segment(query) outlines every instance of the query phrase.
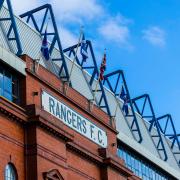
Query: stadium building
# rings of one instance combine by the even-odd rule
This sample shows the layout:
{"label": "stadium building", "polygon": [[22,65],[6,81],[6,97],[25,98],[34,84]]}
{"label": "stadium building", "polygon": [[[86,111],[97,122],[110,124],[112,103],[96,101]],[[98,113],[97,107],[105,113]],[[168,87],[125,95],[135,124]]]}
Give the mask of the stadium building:
{"label": "stadium building", "polygon": [[[130,96],[123,71],[119,70],[108,74],[104,73],[104,69],[99,70],[93,48],[90,40],[85,40],[67,48],[62,48],[56,22],[51,5],[47,4],[18,16],[14,15],[10,0],[0,0],[0,7],[0,179],[11,180],[43,180],[133,180],[175,180],[180,179],[180,150],[179,135],[175,128],[171,115],[167,114],[157,118],[149,95],[145,94],[134,98]],[[42,53],[42,47],[46,51],[48,46],[48,51]],[[85,50],[84,58],[81,50]],[[50,29],[46,28],[48,22]],[[101,73],[102,79],[98,78]]]}

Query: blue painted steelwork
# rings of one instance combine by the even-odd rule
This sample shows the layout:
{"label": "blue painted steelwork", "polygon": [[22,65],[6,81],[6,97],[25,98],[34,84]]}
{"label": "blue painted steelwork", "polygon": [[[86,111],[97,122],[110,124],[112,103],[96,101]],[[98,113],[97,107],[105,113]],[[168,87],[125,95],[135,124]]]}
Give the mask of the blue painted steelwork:
{"label": "blue painted steelwork", "polygon": [[[130,127],[132,131],[135,136],[136,140],[140,143],[142,142],[142,137],[140,129],[138,123],[132,103],[129,92],[126,81],[124,75],[123,71],[122,70],[118,70],[104,76],[104,80],[103,84],[109,87],[109,89],[116,95],[114,96],[120,97],[121,89],[122,85],[123,86],[125,90],[125,95],[126,93],[129,98],[129,108],[130,108],[132,113],[128,115],[126,116],[133,119],[128,119],[131,120],[131,124]],[[113,78],[113,81],[110,80],[110,78]]]}
{"label": "blue painted steelwork", "polygon": [[[92,60],[93,65],[92,66],[88,65],[88,63],[83,61],[81,57],[77,55],[76,60],[77,64],[79,64],[82,68],[82,69],[86,70],[90,70],[92,71],[92,75],[89,81],[88,82],[92,92],[94,91],[92,86],[95,79],[95,78],[99,76],[99,70],[96,61],[94,53],[91,42],[88,40],[86,40],[87,45],[87,49],[90,53]],[[99,107],[106,110],[109,116],[111,116],[111,114],[107,100],[107,99],[103,86],[102,82],[100,80],[99,85],[100,89],[97,90],[98,93],[101,93],[99,102],[98,103]],[[78,44],[77,44],[62,50],[66,53],[69,53],[67,54],[70,58],[72,54],[73,58],[75,55],[75,51],[78,45]],[[80,46],[81,46],[81,42],[79,45]]]}
{"label": "blue painted steelwork", "polygon": [[[56,58],[52,58],[52,61],[59,61],[62,63],[59,71],[59,75],[64,81],[68,81],[69,79],[69,75],[66,63],[64,57],[60,40],[54,14],[52,8],[53,7],[49,4],[45,4],[45,5],[39,7],[20,15],[21,18],[25,18],[26,16],[26,21],[28,24],[31,19],[35,29],[42,35],[40,36],[44,36],[44,32],[43,32],[47,24],[47,21],[50,20],[52,24],[52,32],[50,33],[48,33],[48,28],[47,31],[47,37],[51,37],[52,39],[49,50],[50,55],[52,54],[54,47],[55,49],[55,45],[57,42],[57,49],[58,49],[60,53],[60,57],[55,59]],[[35,17],[36,13],[41,11],[42,12],[44,12],[42,23],[39,22],[39,18],[38,20],[38,24]],[[49,20],[48,18],[48,13],[50,16]],[[64,72],[64,74],[62,77],[62,72]],[[40,27],[39,25],[40,23]]]}
{"label": "blue painted steelwork", "polygon": [[[149,132],[156,146],[156,148],[160,154],[161,157],[165,162],[168,158],[167,153],[165,148],[163,140],[161,136],[161,130],[157,119],[155,115],[154,111],[150,98],[148,94],[144,94],[144,95],[137,97],[133,99],[132,100],[133,105],[136,109],[136,111],[140,114],[142,118],[144,118],[148,120],[150,124],[149,128]],[[139,104],[138,105],[138,100],[139,102],[141,100],[140,104],[143,106],[141,108]],[[153,131],[153,127],[155,127],[157,131]],[[148,113],[147,111],[148,109]],[[163,153],[163,157],[162,155]]]}
{"label": "blue painted steelwork", "polygon": [[[171,144],[170,146],[174,155],[175,155],[177,161],[180,167],[180,158],[177,158],[176,154],[180,155],[180,142],[179,140],[180,134],[177,134],[173,121],[172,116],[170,114],[166,114],[166,115],[159,117],[156,119],[158,120],[160,129],[163,134],[171,140]],[[163,123],[164,124],[166,125],[164,127],[162,124],[162,121],[166,123]],[[177,149],[175,151],[175,144]],[[177,150],[178,148],[178,152]]]}
{"label": "blue painted steelwork", "polygon": [[[18,56],[22,54],[22,49],[21,42],[19,36],[17,27],[15,19],[13,12],[13,11],[10,0],[6,0],[8,11],[8,17],[4,18],[0,18],[0,22],[3,22],[8,21],[10,24],[9,29],[7,31],[6,35],[9,42],[11,42],[11,41],[16,43],[17,50],[16,55]],[[5,1],[4,0],[0,0],[0,11]]]}

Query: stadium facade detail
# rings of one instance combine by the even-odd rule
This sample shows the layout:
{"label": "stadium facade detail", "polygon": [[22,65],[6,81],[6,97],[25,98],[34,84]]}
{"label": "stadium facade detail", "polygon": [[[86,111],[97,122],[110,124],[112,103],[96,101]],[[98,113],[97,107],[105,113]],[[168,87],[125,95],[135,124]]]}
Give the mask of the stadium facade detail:
{"label": "stadium facade detail", "polygon": [[[14,15],[12,6],[10,0],[0,0],[0,179],[11,180],[37,180],[88,180],[136,180],[140,179],[149,180],[175,180],[180,179],[180,147],[179,138],[180,134],[176,130],[172,118],[169,114],[157,118],[149,95],[145,94],[135,98],[130,96],[123,71],[119,70],[105,75],[101,81],[96,80],[100,73],[96,62],[96,58],[91,41],[85,39],[83,43],[78,43],[67,48],[62,48],[54,14],[51,5],[47,4],[25,13],[19,16]],[[46,60],[41,53],[42,39],[47,35],[50,59]],[[85,48],[89,57],[84,61],[80,51],[82,44]],[[126,102],[127,108],[124,112],[125,101],[122,96],[122,88],[124,95],[129,98]],[[47,22],[51,29],[46,28]]]}

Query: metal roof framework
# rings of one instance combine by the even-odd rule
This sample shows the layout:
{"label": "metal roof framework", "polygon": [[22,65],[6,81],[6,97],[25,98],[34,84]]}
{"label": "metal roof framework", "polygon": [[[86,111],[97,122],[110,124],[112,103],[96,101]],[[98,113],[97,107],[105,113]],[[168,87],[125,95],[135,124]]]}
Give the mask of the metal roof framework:
{"label": "metal roof framework", "polygon": [[5,2],[6,2],[9,14],[8,13],[8,17],[2,18],[0,18],[0,22],[8,21],[10,24],[10,25],[7,31],[6,36],[7,39],[9,43],[11,42],[15,42],[16,44],[16,48],[17,50],[16,55],[18,56],[22,54],[22,47],[21,42],[20,40],[18,31],[16,23],[14,16],[13,10],[11,5],[11,1],[9,0],[0,0],[0,11],[2,7]]}
{"label": "metal roof framework", "polygon": [[[180,167],[180,156],[179,157],[178,159],[177,155],[180,155],[180,145],[180,141],[179,140],[180,134],[177,134],[173,121],[172,116],[169,114],[167,114],[157,118],[158,124],[159,122],[159,127],[161,131],[164,135],[170,139],[171,139],[171,144],[170,146],[173,153]],[[176,144],[178,149],[175,149],[175,144]],[[164,121],[163,125],[164,124],[165,124],[164,126],[162,125],[162,121]]]}
{"label": "metal roof framework", "polygon": [[[44,36],[44,32],[43,32],[49,22],[50,21],[51,21],[52,27],[52,32],[48,32],[48,28],[47,31],[47,38],[52,38],[52,41],[50,45],[49,50],[50,55],[52,54],[56,44],[57,42],[57,49],[58,49],[60,53],[59,58],[52,58],[52,61],[60,61],[61,63],[61,67],[59,70],[59,75],[62,80],[67,81],[69,80],[69,75],[66,62],[65,61],[62,48],[58,31],[56,23],[54,14],[52,8],[53,7],[49,4],[45,4],[45,5],[38,7],[19,16],[22,18],[26,18],[26,22],[29,23],[31,19],[35,29],[42,35],[40,36]],[[41,11],[45,13],[44,14],[42,22],[39,25],[39,21],[35,18],[37,18],[37,14],[36,13]],[[50,17],[48,19],[48,13]]]}
{"label": "metal roof framework", "polygon": [[[162,139],[161,134],[162,133],[167,137],[172,140],[171,149],[174,155],[180,154],[180,144],[179,140],[180,134],[177,133],[172,119],[171,115],[166,115],[156,118],[152,104],[150,98],[148,94],[144,94],[144,95],[129,100],[129,107],[132,113],[133,114],[129,115],[132,119],[131,124],[131,130],[139,136],[137,140],[140,144],[142,139],[141,131],[139,127],[138,122],[136,118],[136,111],[140,114],[143,119],[148,119],[150,124],[148,129],[151,136],[155,144],[158,151],[161,155],[160,157],[165,161],[168,159],[167,153]],[[53,37],[50,46],[50,54],[51,54],[57,43],[60,54],[59,58],[52,59],[52,61],[61,61],[61,66],[59,70],[59,74],[60,78],[65,81],[69,81],[69,76],[66,63],[64,57],[64,52],[69,53],[69,58],[71,55],[75,56],[75,48],[77,48],[77,44],[63,50],[61,44],[53,11],[51,5],[45,3],[45,5],[25,13],[20,16],[22,18],[27,18],[26,21],[27,23],[31,20],[35,28],[42,36],[44,35],[43,31],[47,18],[48,12],[49,12],[51,21],[53,26],[53,32],[47,32],[47,35]],[[104,85],[107,85],[112,92],[113,92],[115,97],[119,96],[120,91],[119,93],[116,88],[121,86],[120,78],[122,78],[122,83],[129,98],[130,96],[128,88],[125,79],[123,71],[119,70],[105,75],[104,82],[99,81],[99,87],[98,91],[101,95],[98,103],[99,107],[103,109],[111,116],[109,106],[104,88]],[[23,53],[18,31],[13,12],[10,0],[6,0],[7,5],[9,13],[9,17],[5,18],[1,18],[0,21],[10,21],[10,26],[6,35],[9,42],[13,41],[16,43],[17,49],[16,55],[20,55]],[[88,82],[90,88],[92,92],[94,91],[93,86],[94,83],[99,74],[99,72],[91,42],[87,40],[87,49],[89,49],[93,61],[93,65],[91,66],[86,63],[82,61],[81,57],[77,56],[76,59],[77,64],[81,66],[82,70],[86,70],[91,69],[93,74]],[[37,24],[35,13],[45,10],[44,16],[42,22],[39,27],[39,20]],[[114,85],[111,82],[109,77],[118,76],[117,80]],[[140,100],[144,101],[142,102],[142,108],[136,103]],[[4,0],[0,0],[0,11],[3,5]],[[145,109],[149,109],[150,114],[145,114]],[[156,134],[152,133],[154,128],[156,128],[157,132]],[[165,121],[165,127],[160,123]],[[178,152],[175,148],[175,144],[178,146]],[[176,159],[180,166],[180,160]],[[168,132],[168,129],[171,129],[171,133]],[[78,45],[81,46],[81,44]]]}
{"label": "metal roof framework", "polygon": [[[133,99],[132,98],[132,102],[136,110],[142,117],[143,118],[148,119],[150,124],[149,129],[148,129],[151,136],[154,141],[155,144],[158,151],[159,153],[160,151],[161,158],[165,161],[166,161],[168,157],[167,154],[164,144],[163,140],[162,140],[160,128],[158,121],[155,115],[154,109],[151,102],[150,98],[148,94],[143,94],[145,95],[142,95]],[[155,127],[157,129],[157,133],[152,132],[152,128]],[[140,100],[143,100],[140,102],[142,106],[141,106],[136,102]],[[148,114],[146,114],[148,113],[144,110],[148,108],[149,109]],[[162,155],[163,152],[163,157]]]}
{"label": "metal roof framework", "polygon": [[[90,86],[92,92],[96,91],[95,90],[93,85],[96,80],[96,76],[97,78],[99,75],[99,70],[97,65],[96,60],[93,49],[91,42],[92,41],[86,40],[86,45],[87,43],[86,49],[90,51],[90,55],[92,59],[93,65],[89,65],[84,61],[82,59],[78,53],[75,59],[78,65],[80,65],[82,68],[82,70],[90,70],[92,71],[92,75],[89,81],[88,80],[89,88]],[[108,104],[106,95],[104,89],[102,81],[99,81],[99,87],[97,91],[100,95],[100,98],[97,104],[100,108],[105,109],[107,113],[110,117],[112,116],[109,108],[109,104]],[[78,47],[78,44],[77,44],[63,50],[64,53],[68,53],[68,55],[70,58],[73,54],[73,58],[74,58],[76,54],[75,52],[77,47]],[[81,42],[79,45],[80,46],[81,46]]]}
{"label": "metal roof framework", "polygon": [[[121,87],[124,87],[125,89],[125,95],[126,93],[129,99],[129,108],[130,108],[132,113],[130,115],[130,113],[126,116],[130,118],[130,127],[132,131],[135,135],[135,139],[140,143],[141,143],[143,138],[142,137],[140,129],[138,123],[135,113],[135,112],[130,96],[128,88],[123,71],[122,70],[118,70],[104,76],[104,80],[103,84],[107,86],[114,94],[118,99],[120,96],[120,92]],[[110,78],[116,79],[115,83],[112,83],[110,79],[112,79]],[[116,76],[117,78],[114,77]],[[119,86],[120,88],[118,88]]]}

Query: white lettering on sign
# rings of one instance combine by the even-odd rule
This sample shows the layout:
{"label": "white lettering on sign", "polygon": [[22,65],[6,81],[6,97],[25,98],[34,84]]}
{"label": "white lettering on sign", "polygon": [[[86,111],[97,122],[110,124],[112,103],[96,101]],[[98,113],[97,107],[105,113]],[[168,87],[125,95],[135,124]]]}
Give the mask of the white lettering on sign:
{"label": "white lettering on sign", "polygon": [[43,109],[51,114],[60,120],[69,127],[73,129],[79,133],[83,135],[97,144],[103,147],[107,147],[107,136],[106,132],[87,119],[82,116],[74,110],[69,107],[55,98],[46,92],[44,90],[42,93],[42,105]]}

